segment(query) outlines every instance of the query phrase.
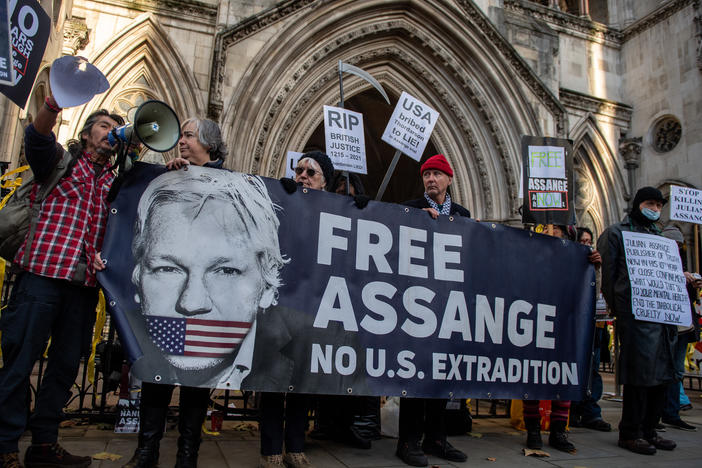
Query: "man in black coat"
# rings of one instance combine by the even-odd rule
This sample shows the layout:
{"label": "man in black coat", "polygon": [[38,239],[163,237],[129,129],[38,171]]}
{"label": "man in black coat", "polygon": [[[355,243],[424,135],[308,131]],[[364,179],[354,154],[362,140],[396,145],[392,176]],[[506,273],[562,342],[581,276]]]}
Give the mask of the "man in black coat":
{"label": "man in black coat", "polygon": [[610,226],[600,237],[597,247],[602,257],[602,292],[607,303],[616,318],[616,331],[621,344],[618,368],[620,380],[624,387],[622,417],[619,427],[619,445],[636,453],[652,455],[657,449],[670,450],[675,449],[675,442],[658,437],[655,429],[662,412],[667,384],[674,379],[673,350],[677,336],[676,326],[660,323],[637,320],[632,312],[631,286],[626,262],[622,232],[627,231],[658,235],[662,234],[654,222],[659,219],[663,205],[667,202],[659,190],[652,187],[643,187],[636,193],[630,214],[621,222]]}
{"label": "man in black coat", "polygon": [[[447,399],[401,398],[400,406],[399,437],[396,455],[410,466],[428,466],[428,460],[425,454],[431,454],[450,461],[463,462],[468,458],[465,454],[451,445],[446,439],[445,416]],[[448,190],[453,178],[453,172],[446,158],[440,153],[428,159],[420,168],[420,172],[425,190],[423,198],[404,202],[403,205],[423,209],[435,220],[440,215],[464,216],[470,218],[470,213],[467,209],[452,201]]]}

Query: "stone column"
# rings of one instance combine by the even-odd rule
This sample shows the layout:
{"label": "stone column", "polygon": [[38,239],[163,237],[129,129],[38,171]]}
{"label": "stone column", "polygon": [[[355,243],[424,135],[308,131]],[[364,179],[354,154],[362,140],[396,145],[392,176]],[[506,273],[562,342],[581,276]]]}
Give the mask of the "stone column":
{"label": "stone column", "polygon": [[579,3],[579,15],[588,19],[590,19],[589,10],[589,0],[580,0]]}
{"label": "stone column", "polygon": [[695,15],[694,19],[695,29],[695,34],[697,45],[697,58],[696,62],[699,69],[702,70],[702,4],[698,1],[694,3],[695,7]]}
{"label": "stone column", "polygon": [[632,138],[621,138],[619,141],[619,151],[625,163],[625,167],[628,174],[628,179],[629,191],[625,198],[628,202],[633,200],[633,194],[635,189],[636,177],[636,169],[640,168],[642,144],[642,137],[634,137]]}
{"label": "stone column", "polygon": [[619,25],[619,29],[623,29],[635,22],[633,0],[624,0],[619,4],[619,19],[618,21]]}
{"label": "stone column", "polygon": [[74,17],[65,21],[64,28],[63,46],[62,51],[63,55],[75,55],[78,51],[83,49],[88,45],[90,32],[84,18]]}

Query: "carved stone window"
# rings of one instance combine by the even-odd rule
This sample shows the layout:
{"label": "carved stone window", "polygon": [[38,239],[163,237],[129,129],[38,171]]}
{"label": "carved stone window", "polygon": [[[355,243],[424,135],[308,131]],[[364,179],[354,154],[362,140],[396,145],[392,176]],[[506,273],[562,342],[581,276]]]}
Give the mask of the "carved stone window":
{"label": "carved stone window", "polygon": [[652,141],[652,145],[656,151],[663,153],[671,151],[680,141],[682,133],[682,126],[678,119],[672,116],[665,116],[657,121],[653,126],[651,133]]}

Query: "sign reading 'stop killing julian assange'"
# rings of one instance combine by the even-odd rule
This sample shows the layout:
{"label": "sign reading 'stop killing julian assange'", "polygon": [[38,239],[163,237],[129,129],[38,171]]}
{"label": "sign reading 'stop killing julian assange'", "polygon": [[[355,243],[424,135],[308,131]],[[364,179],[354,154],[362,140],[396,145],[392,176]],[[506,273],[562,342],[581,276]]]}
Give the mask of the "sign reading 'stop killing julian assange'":
{"label": "sign reading 'stop killing julian assange'", "polygon": [[670,196],[670,219],[702,224],[702,190],[699,190],[687,187],[676,186],[672,185]]}
{"label": "sign reading 'stop killing julian assange'", "polygon": [[444,215],[435,220],[421,210],[376,201],[359,210],[349,197],[301,188],[289,195],[277,180],[197,167],[167,173],[163,167],[137,163],[112,206],[103,251],[108,267],[99,277],[136,377],[147,381],[209,387],[331,394],[401,395],[430,397],[537,398],[580,399],[586,385],[593,326],[594,273],[587,261],[588,248],[574,243],[513,228]]}

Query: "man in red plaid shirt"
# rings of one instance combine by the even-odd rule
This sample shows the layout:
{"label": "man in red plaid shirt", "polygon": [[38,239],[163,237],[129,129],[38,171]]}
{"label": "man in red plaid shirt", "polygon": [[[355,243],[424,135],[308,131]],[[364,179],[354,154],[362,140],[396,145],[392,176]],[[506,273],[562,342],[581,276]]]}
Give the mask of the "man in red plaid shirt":
{"label": "man in red plaid shirt", "polygon": [[[15,257],[15,263],[20,267],[9,304],[0,317],[4,365],[0,374],[0,467],[19,467],[18,441],[27,425],[32,433],[32,443],[25,455],[25,466],[87,467],[92,458],[71,455],[57,443],[58,426],[79,368],[80,357],[88,352],[94,321],[98,292],[92,260],[101,247],[107,218],[107,195],[114,177],[109,168],[114,151],[107,141],[108,132],[123,122],[122,117],[100,109],[88,117],[78,139],[68,143],[68,150],[72,156],[70,168],[41,204],[35,233],[30,242],[26,239]],[[52,131],[60,109],[51,95],[25,131],[25,154],[35,176],[31,199],[36,195],[38,185],[47,180],[65,153]],[[29,377],[36,361],[44,351],[49,336],[51,340],[47,363],[32,416],[27,420],[28,409]]]}

